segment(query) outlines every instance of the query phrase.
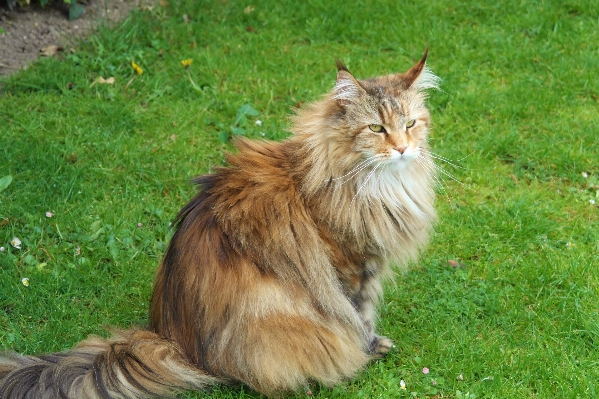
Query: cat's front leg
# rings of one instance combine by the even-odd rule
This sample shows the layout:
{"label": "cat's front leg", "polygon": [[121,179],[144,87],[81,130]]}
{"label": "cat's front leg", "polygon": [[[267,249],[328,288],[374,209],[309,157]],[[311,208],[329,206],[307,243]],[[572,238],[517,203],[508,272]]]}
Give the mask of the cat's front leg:
{"label": "cat's front leg", "polygon": [[394,346],[393,341],[385,336],[376,335],[376,327],[375,327],[377,315],[376,310],[376,305],[382,294],[382,288],[379,273],[372,273],[371,269],[363,275],[359,290],[352,298],[352,302],[360,315],[363,321],[369,344],[368,346],[369,354],[375,358],[383,358]]}
{"label": "cat's front leg", "polygon": [[375,336],[370,345],[370,355],[376,358],[384,358],[393,347],[395,346],[392,340],[384,336],[380,336],[375,334]]}
{"label": "cat's front leg", "polygon": [[377,315],[376,314],[376,309],[374,301],[370,299],[369,307],[373,310],[361,312],[367,331],[369,339],[369,354],[375,358],[384,358],[387,354],[394,346],[393,341],[387,337],[376,334],[375,323]]}

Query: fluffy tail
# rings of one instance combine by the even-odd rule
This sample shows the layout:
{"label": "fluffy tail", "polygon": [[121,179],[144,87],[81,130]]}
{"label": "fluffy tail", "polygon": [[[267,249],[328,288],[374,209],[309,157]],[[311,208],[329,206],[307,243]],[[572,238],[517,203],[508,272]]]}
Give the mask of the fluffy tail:
{"label": "fluffy tail", "polygon": [[37,357],[12,354],[0,354],[0,399],[135,399],[161,397],[171,397],[178,391],[188,389],[201,389],[207,385],[218,383],[217,378],[206,374],[186,360],[182,350],[178,344],[173,341],[162,338],[152,332],[140,330],[129,330],[116,333],[112,338],[107,340],[93,336],[82,342],[69,352],[51,354]]}

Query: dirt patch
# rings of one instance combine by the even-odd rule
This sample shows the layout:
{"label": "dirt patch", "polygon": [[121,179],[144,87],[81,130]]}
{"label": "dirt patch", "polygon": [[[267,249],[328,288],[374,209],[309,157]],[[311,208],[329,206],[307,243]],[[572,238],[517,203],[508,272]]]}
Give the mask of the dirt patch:
{"label": "dirt patch", "polygon": [[146,4],[153,4],[152,0],[89,0],[86,4],[80,3],[86,8],[84,13],[79,19],[68,21],[68,6],[61,0],[57,0],[42,8],[37,3],[23,9],[19,7],[14,11],[9,11],[5,1],[0,0],[0,26],[6,33],[0,33],[0,76],[13,73],[23,68],[40,56],[57,50],[68,49],[76,40],[89,34],[98,23],[108,21],[116,22],[122,20],[133,9]]}

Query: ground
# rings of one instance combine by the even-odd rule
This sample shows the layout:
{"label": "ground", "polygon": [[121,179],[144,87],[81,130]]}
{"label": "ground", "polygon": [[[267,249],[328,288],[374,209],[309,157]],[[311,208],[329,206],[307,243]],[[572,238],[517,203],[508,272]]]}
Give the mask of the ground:
{"label": "ground", "polygon": [[122,19],[134,8],[140,6],[141,0],[89,0],[84,4],[81,0],[79,3],[84,5],[85,11],[81,17],[72,21],[68,21],[68,6],[60,0],[56,0],[44,7],[40,7],[38,3],[22,8],[17,6],[15,10],[10,11],[5,1],[0,0],[0,76],[16,72],[47,52],[52,52],[54,48],[47,46],[58,46],[59,51],[67,49],[80,38],[84,37],[90,33],[95,25],[103,21],[117,21]]}

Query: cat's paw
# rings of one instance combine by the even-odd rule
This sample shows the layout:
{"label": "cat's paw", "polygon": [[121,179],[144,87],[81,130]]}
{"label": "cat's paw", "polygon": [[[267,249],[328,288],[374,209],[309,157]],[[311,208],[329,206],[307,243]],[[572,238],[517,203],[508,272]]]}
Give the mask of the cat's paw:
{"label": "cat's paw", "polygon": [[370,351],[373,358],[384,358],[388,353],[391,349],[395,347],[392,340],[386,337],[382,336],[376,336],[373,340],[370,345]]}

